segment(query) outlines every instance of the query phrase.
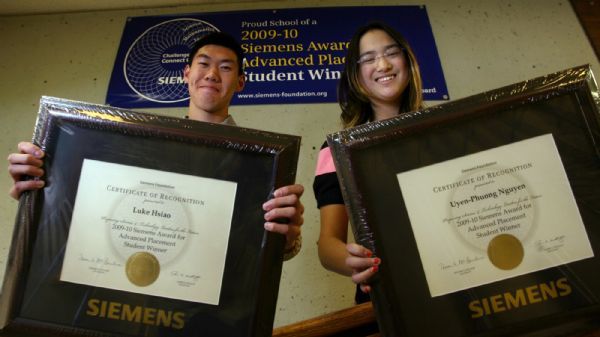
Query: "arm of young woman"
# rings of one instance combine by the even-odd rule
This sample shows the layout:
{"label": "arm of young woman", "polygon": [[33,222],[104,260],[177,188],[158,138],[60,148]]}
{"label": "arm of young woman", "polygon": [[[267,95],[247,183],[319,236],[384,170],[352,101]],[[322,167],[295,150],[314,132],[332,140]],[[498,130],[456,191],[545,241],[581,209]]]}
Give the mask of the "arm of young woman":
{"label": "arm of young woman", "polygon": [[362,291],[368,291],[368,287],[366,283],[370,277],[377,272],[380,263],[380,259],[372,256],[372,252],[368,249],[356,243],[347,243],[348,225],[348,216],[344,205],[336,204],[324,206],[320,208],[321,228],[318,246],[319,257],[322,265],[327,269],[351,277],[354,283],[361,284]]}

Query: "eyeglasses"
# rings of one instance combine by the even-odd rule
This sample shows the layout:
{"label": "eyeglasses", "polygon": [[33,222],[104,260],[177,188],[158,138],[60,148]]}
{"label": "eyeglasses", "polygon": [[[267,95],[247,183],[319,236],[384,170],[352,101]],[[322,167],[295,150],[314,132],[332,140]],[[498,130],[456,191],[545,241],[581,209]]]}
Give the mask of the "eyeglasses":
{"label": "eyeglasses", "polygon": [[404,51],[399,47],[393,47],[386,50],[383,54],[379,55],[375,55],[374,53],[368,53],[361,56],[357,62],[357,64],[362,65],[372,65],[381,58],[385,58],[388,61],[397,59],[401,57]]}

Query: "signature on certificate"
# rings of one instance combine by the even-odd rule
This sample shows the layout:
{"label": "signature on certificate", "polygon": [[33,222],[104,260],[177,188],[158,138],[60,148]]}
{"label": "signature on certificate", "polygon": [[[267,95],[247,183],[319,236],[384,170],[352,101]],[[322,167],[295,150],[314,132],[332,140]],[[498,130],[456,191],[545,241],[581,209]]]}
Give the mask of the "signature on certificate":
{"label": "signature on certificate", "polygon": [[185,273],[180,271],[173,270],[170,274],[172,278],[174,278],[179,286],[184,287],[188,287],[195,286],[197,283],[201,278],[201,276],[196,274]]}
{"label": "signature on certificate", "polygon": [[80,254],[78,260],[88,265],[88,267],[91,271],[95,273],[102,274],[109,272],[113,267],[122,267],[121,263],[113,259],[107,257],[97,256],[85,256],[82,254]]}
{"label": "signature on certificate", "polygon": [[468,273],[474,269],[472,264],[484,259],[484,256],[476,255],[478,256],[467,256],[456,259],[447,263],[440,263],[441,270],[447,271],[454,270],[454,273],[463,274]]}
{"label": "signature on certificate", "polygon": [[561,236],[556,236],[549,239],[543,239],[535,241],[535,246],[538,252],[542,252],[551,253],[556,251],[563,247],[565,244],[566,239],[566,235],[559,235]]}

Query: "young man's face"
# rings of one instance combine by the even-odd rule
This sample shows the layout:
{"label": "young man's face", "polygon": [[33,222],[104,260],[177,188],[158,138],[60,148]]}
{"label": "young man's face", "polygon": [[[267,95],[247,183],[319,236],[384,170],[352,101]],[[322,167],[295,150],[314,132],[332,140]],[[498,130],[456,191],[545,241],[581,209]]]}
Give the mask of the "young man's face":
{"label": "young man's face", "polygon": [[226,117],[228,113],[228,108],[234,93],[242,90],[244,86],[244,74],[239,74],[238,67],[238,62],[242,61],[237,59],[237,55],[231,49],[217,45],[205,45],[198,50],[194,56],[191,65],[186,66],[184,73],[184,79],[188,86],[190,97],[190,108],[197,109],[207,113],[214,114]]}

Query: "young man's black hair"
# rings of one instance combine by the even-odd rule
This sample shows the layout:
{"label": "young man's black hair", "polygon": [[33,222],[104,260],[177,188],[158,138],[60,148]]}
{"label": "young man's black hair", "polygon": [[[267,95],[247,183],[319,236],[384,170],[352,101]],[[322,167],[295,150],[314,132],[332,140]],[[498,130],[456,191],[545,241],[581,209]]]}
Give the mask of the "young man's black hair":
{"label": "young man's black hair", "polygon": [[206,45],[215,45],[224,47],[232,50],[236,55],[238,59],[238,71],[239,75],[243,74],[243,62],[244,56],[243,51],[239,43],[230,35],[226,33],[220,32],[211,32],[201,38],[195,43],[190,52],[188,59],[188,65],[192,66],[191,65],[194,57],[199,49]]}

